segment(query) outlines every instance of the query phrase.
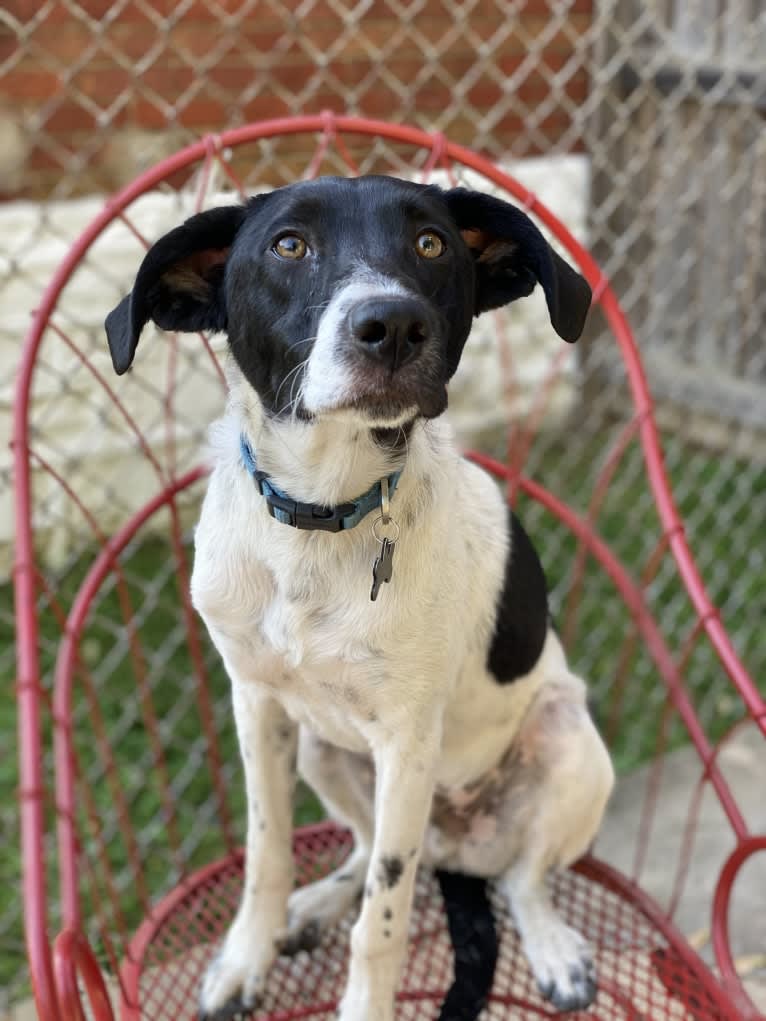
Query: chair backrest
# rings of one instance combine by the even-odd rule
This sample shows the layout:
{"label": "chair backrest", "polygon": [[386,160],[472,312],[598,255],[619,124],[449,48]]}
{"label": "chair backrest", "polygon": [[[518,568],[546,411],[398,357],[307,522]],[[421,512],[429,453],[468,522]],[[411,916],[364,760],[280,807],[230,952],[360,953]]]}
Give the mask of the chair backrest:
{"label": "chair backrest", "polygon": [[[202,140],[155,166],[105,205],[66,256],[40,303],[24,349],[15,410],[18,666],[27,943],[41,1016],[57,1018],[49,936],[57,928],[85,931],[99,960],[116,974],[129,937],[155,898],[199,866],[234,848],[242,836],[243,800],[226,677],[189,603],[191,531],[204,487],[203,451],[206,426],[223,407],[222,338],[147,336],[133,371],[119,381],[113,376],[101,325],[104,315],[128,289],[143,252],[155,237],[195,210],[305,175],[376,172],[497,191],[529,210],[588,278],[594,293],[590,346],[585,361],[547,340],[531,313],[519,331],[519,305],[479,322],[453,389],[459,429],[483,447],[477,459],[503,479],[539,549],[552,587],[555,615],[575,666],[591,683],[596,716],[623,771],[648,762],[644,806],[627,838],[634,851],[633,875],[639,884],[661,849],[653,845],[654,806],[662,780],[661,753],[691,741],[700,761],[699,791],[708,785],[722,805],[734,837],[734,852],[722,865],[714,893],[713,946],[725,982],[737,988],[728,930],[731,888],[740,868],[766,841],[751,834],[716,757],[732,727],[750,718],[766,733],[766,707],[736,654],[699,577],[674,503],[638,349],[613,291],[587,251],[526,187],[475,153],[417,129],[326,114],[255,124]],[[661,863],[673,877],[665,909],[676,912],[693,854],[699,796],[678,807],[679,841],[674,860]]]}

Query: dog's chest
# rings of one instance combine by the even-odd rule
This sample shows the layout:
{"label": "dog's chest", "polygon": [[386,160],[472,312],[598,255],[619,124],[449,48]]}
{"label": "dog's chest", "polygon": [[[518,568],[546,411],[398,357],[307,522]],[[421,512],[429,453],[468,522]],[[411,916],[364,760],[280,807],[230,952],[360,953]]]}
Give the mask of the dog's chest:
{"label": "dog's chest", "polygon": [[270,691],[285,707],[291,717],[330,742],[359,751],[366,746],[359,735],[384,712],[383,681],[386,674],[385,629],[386,614],[370,602],[371,564],[350,550],[348,556],[333,564],[310,554],[278,554],[274,562],[240,549],[238,555],[208,557],[199,542],[193,584],[195,601],[235,683],[253,683]]}

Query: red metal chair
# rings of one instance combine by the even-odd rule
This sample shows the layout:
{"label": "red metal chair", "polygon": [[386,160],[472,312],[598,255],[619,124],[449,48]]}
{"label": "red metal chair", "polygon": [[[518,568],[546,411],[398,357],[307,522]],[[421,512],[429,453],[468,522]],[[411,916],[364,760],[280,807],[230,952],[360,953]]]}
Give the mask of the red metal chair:
{"label": "red metal chair", "polygon": [[[601,669],[613,679],[602,715],[610,740],[638,725],[625,708],[625,677],[639,663],[653,685],[660,722],[643,758],[684,737],[700,755],[700,784],[690,804],[678,806],[679,826],[686,827],[671,903],[659,907],[641,889],[641,873],[650,854],[655,785],[651,784],[639,826],[634,873],[627,877],[590,856],[556,881],[555,896],[562,911],[595,945],[601,985],[597,1001],[583,1016],[596,1019],[754,1019],[761,1016],[746,995],[734,965],[729,930],[729,900],[738,872],[766,841],[749,830],[717,761],[724,736],[712,741],[698,715],[687,675],[699,649],[723,672],[740,711],[766,734],[766,706],[741,664],[700,580],[671,495],[649,391],[631,331],[608,282],[590,256],[526,188],[471,151],[412,128],[326,114],[250,125],[192,144],[141,176],[106,205],[66,256],[37,309],[24,349],[15,408],[18,663],[25,916],[29,960],[39,1015],[45,1021],[194,1018],[200,972],[234,911],[242,878],[237,825],[242,785],[231,732],[224,675],[191,609],[188,594],[191,525],[206,473],[196,460],[206,423],[196,402],[195,379],[223,394],[223,377],[211,342],[171,338],[154,344],[155,359],[120,383],[109,373],[105,341],[84,310],[106,313],[130,279],[113,271],[110,241],[117,224],[136,239],[134,266],[152,236],[151,211],[173,205],[179,188],[201,208],[217,179],[239,192],[308,164],[308,176],[326,167],[452,177],[466,168],[531,211],[562,244],[594,288],[594,321],[630,396],[605,419],[589,488],[555,495],[520,470],[532,463],[555,364],[521,423],[514,424],[505,465],[478,453],[475,458],[508,484],[510,498],[524,500],[526,521],[537,503],[571,573],[558,577],[563,633],[578,665],[577,642],[592,585],[620,609],[619,638]],[[715,972],[693,950],[672,921],[691,853],[700,792],[712,787],[731,828],[735,848],[722,866],[710,908]],[[451,957],[437,889],[425,874],[419,882],[399,1017],[429,1018],[448,983]],[[268,1018],[329,1018],[342,986],[347,929],[340,930],[313,954],[276,965],[267,1012]],[[643,468],[643,490],[653,498],[654,532],[633,559],[598,533],[622,467],[633,457]],[[498,906],[503,946],[489,1017],[548,1017],[522,957],[512,927]],[[347,834],[323,823],[297,831],[294,846],[301,882],[333,866],[348,849]],[[672,573],[685,599],[684,633],[670,633],[652,599],[652,583],[663,571]],[[67,413],[93,423],[91,431],[69,435]],[[111,293],[102,282],[114,274]]]}

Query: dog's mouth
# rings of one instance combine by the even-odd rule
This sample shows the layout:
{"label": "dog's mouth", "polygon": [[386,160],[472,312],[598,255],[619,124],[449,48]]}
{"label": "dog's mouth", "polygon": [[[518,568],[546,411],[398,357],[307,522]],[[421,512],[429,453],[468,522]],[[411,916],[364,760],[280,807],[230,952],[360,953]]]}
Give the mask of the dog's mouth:
{"label": "dog's mouth", "polygon": [[364,421],[370,428],[396,428],[414,420],[420,414],[420,410],[416,405],[400,401],[393,402],[380,398],[361,396],[342,404],[337,410],[340,414],[347,413],[356,419]]}
{"label": "dog's mouth", "polygon": [[352,413],[355,417],[363,419],[372,427],[397,427],[418,417],[433,418],[441,414],[447,407],[447,391],[443,380],[434,378],[423,379],[420,373],[418,380],[408,379],[403,371],[380,378],[378,373],[372,374],[366,372],[355,374],[353,382],[341,399],[330,411],[337,413]]}
{"label": "dog's mouth", "polygon": [[[419,417],[435,417],[446,408],[446,390],[443,402],[433,399],[419,402],[401,393],[388,393],[383,390],[367,390],[361,387],[358,392],[353,392],[334,402],[314,407],[307,406],[301,397],[294,402],[289,411],[290,417],[307,424],[322,418],[348,419],[358,425],[373,429],[397,429]],[[278,418],[287,416],[284,411]]]}

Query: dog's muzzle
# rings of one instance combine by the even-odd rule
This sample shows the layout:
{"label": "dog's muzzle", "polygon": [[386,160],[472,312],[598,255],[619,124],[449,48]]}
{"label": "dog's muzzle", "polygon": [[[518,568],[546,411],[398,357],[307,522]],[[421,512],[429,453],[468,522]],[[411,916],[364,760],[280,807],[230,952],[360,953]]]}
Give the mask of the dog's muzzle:
{"label": "dog's muzzle", "polygon": [[362,302],[353,308],[349,316],[349,325],[351,336],[358,350],[363,351],[366,356],[393,372],[418,357],[423,349],[424,342],[434,333],[427,308],[417,298],[397,297],[372,298]]}

